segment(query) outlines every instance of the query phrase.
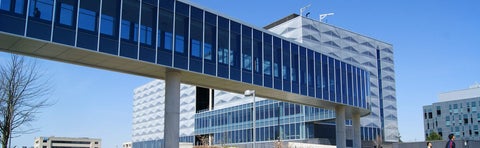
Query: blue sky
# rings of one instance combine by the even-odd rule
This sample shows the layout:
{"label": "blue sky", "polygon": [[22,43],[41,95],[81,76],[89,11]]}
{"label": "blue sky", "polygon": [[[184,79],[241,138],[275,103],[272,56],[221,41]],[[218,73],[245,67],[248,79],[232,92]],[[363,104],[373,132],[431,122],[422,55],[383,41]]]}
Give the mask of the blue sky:
{"label": "blue sky", "polygon": [[[395,1],[383,1],[379,0],[365,1],[343,0],[339,1],[313,0],[291,0],[287,1],[269,0],[256,1],[252,0],[234,1],[210,0],[190,0],[192,2],[209,9],[255,26],[262,27],[292,13],[299,13],[299,9],[305,5],[312,4],[305,12],[310,12],[310,18],[318,19],[318,14],[332,12],[336,15],[327,17],[327,23],[361,34],[390,43],[394,46],[394,51],[399,129],[403,141],[419,141],[424,139],[422,112],[422,106],[437,101],[437,95],[442,92],[466,88],[475,82],[480,82],[480,69],[477,63],[480,63],[480,8],[480,1],[471,0],[459,1],[417,0]],[[42,110],[37,121],[32,123],[32,127],[39,128],[38,132],[13,139],[13,145],[33,145],[33,137],[48,136],[96,137],[102,138],[102,147],[121,147],[121,143],[131,139],[131,125],[133,89],[151,80],[143,77],[44,60],[39,60],[43,71],[47,74],[54,88],[51,98],[57,103],[53,106]],[[6,53],[1,53],[0,61],[7,57]]]}

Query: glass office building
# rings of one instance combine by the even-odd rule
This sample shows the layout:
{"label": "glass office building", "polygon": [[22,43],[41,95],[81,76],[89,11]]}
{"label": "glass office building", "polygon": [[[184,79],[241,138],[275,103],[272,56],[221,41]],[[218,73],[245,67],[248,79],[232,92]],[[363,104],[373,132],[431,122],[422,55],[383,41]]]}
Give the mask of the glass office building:
{"label": "glass office building", "polygon": [[[250,146],[253,139],[253,101],[251,97],[246,97],[241,94],[218,90],[207,89],[190,85],[182,84],[181,88],[180,127],[180,142],[193,143],[198,146],[202,143],[199,137],[208,137],[212,139],[212,145],[232,145],[244,147]],[[266,99],[265,98],[257,97],[255,117],[256,115],[256,139],[257,145],[271,146],[274,141],[280,139],[283,141],[298,141],[319,144],[334,144],[335,134],[335,129],[333,119],[336,117],[334,111],[330,110],[297,104]],[[163,142],[163,133],[164,119],[163,115],[165,102],[165,84],[163,80],[155,80],[135,89],[134,94],[133,128],[132,137],[134,147],[149,147],[159,145]],[[362,139],[367,141],[375,139],[376,135],[380,134],[380,130],[369,127],[361,127]],[[348,145],[351,145],[351,133],[347,135]],[[347,125],[351,127],[351,121],[347,121]]]}

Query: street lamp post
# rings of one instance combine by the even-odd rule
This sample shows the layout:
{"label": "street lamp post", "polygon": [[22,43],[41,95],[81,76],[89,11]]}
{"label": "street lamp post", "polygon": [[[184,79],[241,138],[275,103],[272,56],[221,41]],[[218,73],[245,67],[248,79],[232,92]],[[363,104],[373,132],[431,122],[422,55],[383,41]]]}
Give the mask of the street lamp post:
{"label": "street lamp post", "polygon": [[245,90],[244,95],[247,96],[251,96],[249,95],[253,96],[253,148],[255,148],[256,142],[256,107],[255,94],[255,90]]}

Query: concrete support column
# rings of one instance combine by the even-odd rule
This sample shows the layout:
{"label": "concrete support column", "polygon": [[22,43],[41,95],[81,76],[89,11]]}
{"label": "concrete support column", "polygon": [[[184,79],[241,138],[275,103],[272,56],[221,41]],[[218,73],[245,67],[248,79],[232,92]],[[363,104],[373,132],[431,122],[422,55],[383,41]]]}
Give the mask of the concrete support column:
{"label": "concrete support column", "polygon": [[335,108],[336,116],[336,120],[335,118],[336,124],[336,147],[339,148],[345,148],[346,146],[346,138],[345,121],[345,106],[336,106]]}
{"label": "concrete support column", "polygon": [[179,148],[179,122],[180,100],[180,78],[181,76],[179,71],[173,70],[166,70],[165,89],[165,119],[164,124],[165,122],[164,131],[164,148]]}
{"label": "concrete support column", "polygon": [[361,135],[360,130],[361,132],[360,127],[360,113],[356,112],[355,113],[354,111],[352,120],[353,124],[353,132],[354,130],[353,139],[353,148],[361,148]]}

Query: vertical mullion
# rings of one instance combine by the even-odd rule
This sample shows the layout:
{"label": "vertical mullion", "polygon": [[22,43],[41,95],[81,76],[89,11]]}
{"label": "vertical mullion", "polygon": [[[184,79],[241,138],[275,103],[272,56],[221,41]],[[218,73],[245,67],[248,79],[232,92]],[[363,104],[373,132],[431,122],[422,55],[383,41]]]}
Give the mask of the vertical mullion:
{"label": "vertical mullion", "polygon": [[122,26],[121,26],[123,15],[123,1],[125,0],[121,0],[120,3],[120,8],[119,15],[120,15],[118,19],[119,20],[117,26],[118,24],[118,30],[119,28],[118,35],[118,40],[117,55],[120,55],[121,39]]}
{"label": "vertical mullion", "polygon": [[172,61],[171,59],[172,65],[170,66],[174,67],[175,63],[174,58],[175,60],[175,52],[176,48],[175,44],[176,36],[176,3],[177,1],[175,0],[173,4],[173,13],[172,11],[173,17],[172,22],[173,20],[172,27],[173,27],[172,32],[172,39],[171,43],[172,47],[171,53]]}
{"label": "vertical mullion", "polygon": [[52,18],[51,25],[51,29],[50,40],[48,41],[53,42],[53,36],[54,30],[56,19],[56,14],[57,16],[56,11],[57,11],[56,8],[57,4],[57,0],[54,0],[53,5]]}
{"label": "vertical mullion", "polygon": [[103,0],[100,0],[99,14],[98,17],[98,23],[96,27],[98,28],[96,28],[97,30],[97,46],[96,51],[99,52],[100,40],[101,36],[100,31],[101,33],[101,26],[103,11]]}
{"label": "vertical mullion", "polygon": [[75,39],[74,46],[77,47],[78,33],[79,16],[80,4],[80,0],[78,0],[77,3],[76,19],[75,32]]}
{"label": "vertical mullion", "polygon": [[24,34],[22,35],[27,36],[27,31],[29,19],[30,4],[30,0],[27,0],[26,12],[25,19],[26,20],[25,23]]}
{"label": "vertical mullion", "polygon": [[155,19],[156,25],[155,30],[156,28],[155,33],[156,33],[155,36],[155,48],[154,46],[155,54],[155,63],[158,63],[158,48],[160,43],[158,42],[160,41],[159,38],[158,34],[160,33],[158,27],[159,27],[159,23],[160,19],[159,20],[160,11],[159,13],[160,9],[160,4],[159,0],[157,0],[157,8],[156,8],[157,10]]}
{"label": "vertical mullion", "polygon": [[139,3],[139,8],[138,23],[137,34],[137,60],[141,59],[140,58],[140,54],[139,56],[140,50],[140,42],[141,42],[140,40],[142,35],[140,30],[141,30],[142,26],[142,9],[143,5],[142,1],[144,0],[140,0]]}
{"label": "vertical mullion", "polygon": [[205,26],[206,22],[206,13],[204,10],[203,14],[202,23],[202,36],[200,50],[200,56],[202,60],[202,70],[201,70],[203,74],[205,72],[204,68],[205,68],[204,50],[205,42],[205,32],[206,24]]}
{"label": "vertical mullion", "polygon": [[188,14],[189,12],[188,18],[189,16],[188,20],[189,20],[187,24],[188,28],[188,31],[187,31],[185,39],[187,43],[186,49],[187,51],[187,56],[186,54],[187,60],[187,68],[185,69],[190,69],[190,58],[191,60],[190,56],[191,44],[190,46],[191,34],[190,36],[191,32],[192,17],[191,14],[191,7],[192,6],[188,5]]}

